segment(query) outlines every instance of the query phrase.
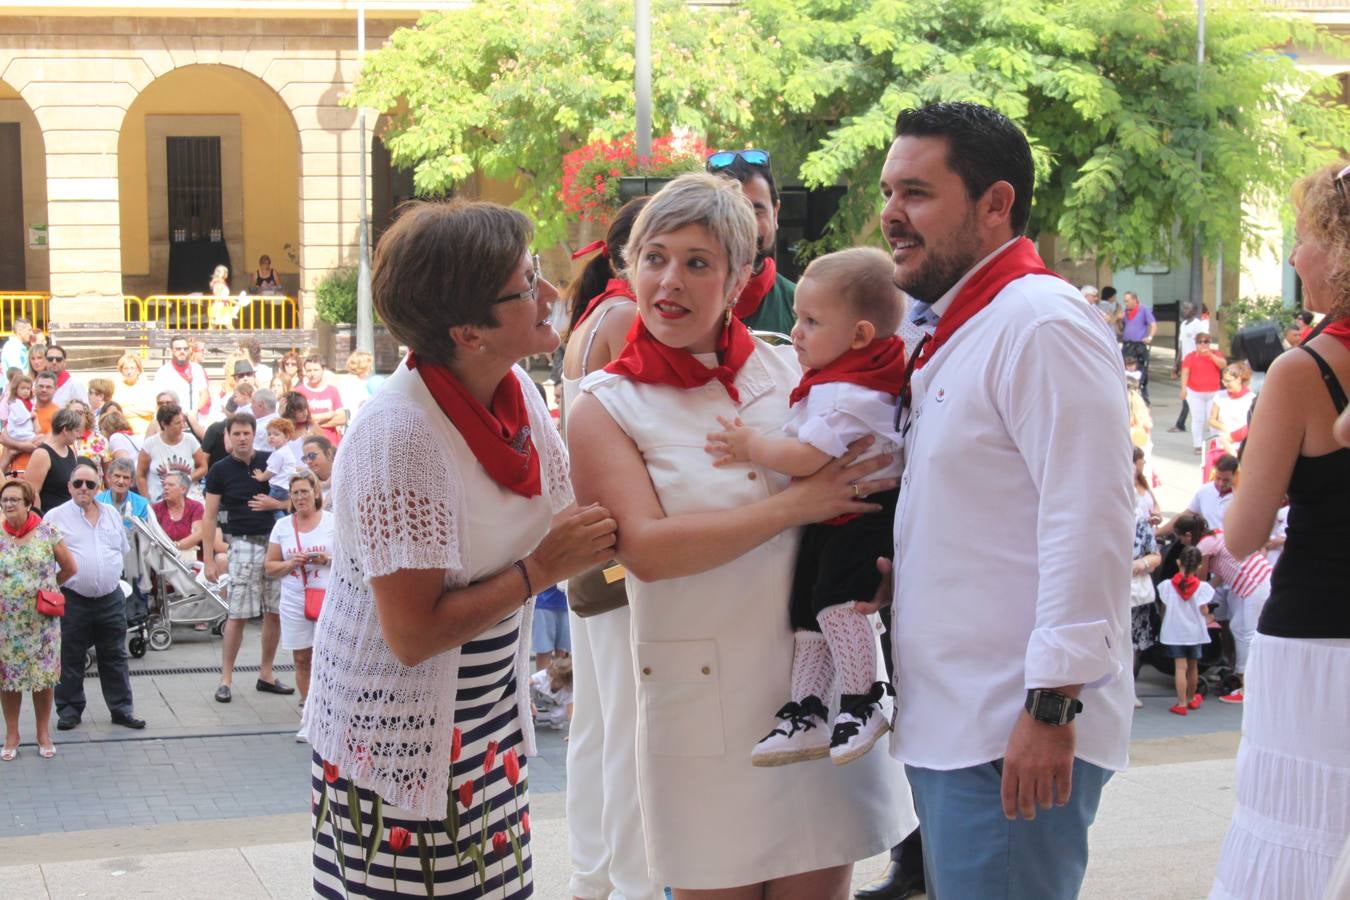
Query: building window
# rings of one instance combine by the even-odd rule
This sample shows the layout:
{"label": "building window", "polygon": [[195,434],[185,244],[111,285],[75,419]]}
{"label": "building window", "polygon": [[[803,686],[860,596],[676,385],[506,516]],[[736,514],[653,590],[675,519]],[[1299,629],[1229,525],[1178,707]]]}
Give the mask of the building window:
{"label": "building window", "polygon": [[175,244],[204,240],[219,244],[223,238],[221,167],[221,137],[167,137],[166,141],[168,218],[170,241]]}

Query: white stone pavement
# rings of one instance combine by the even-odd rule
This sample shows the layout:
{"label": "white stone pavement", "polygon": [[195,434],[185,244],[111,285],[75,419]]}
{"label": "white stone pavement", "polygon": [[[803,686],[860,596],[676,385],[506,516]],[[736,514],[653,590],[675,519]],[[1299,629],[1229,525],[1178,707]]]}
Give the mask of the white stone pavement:
{"label": "white stone pavement", "polygon": [[[16,900],[103,898],[296,898],[309,897],[307,818],[304,814],[34,836],[0,841],[0,897]],[[1233,759],[1237,736],[1230,732],[1135,742],[1132,748],[1134,767],[1109,781],[1091,837],[1092,858],[1081,897],[1091,900],[1189,900],[1206,896],[1222,838],[1233,807]],[[561,793],[531,799],[536,896],[550,900],[567,897],[569,870],[566,823]],[[886,864],[883,855],[857,865],[854,885],[866,883]]]}

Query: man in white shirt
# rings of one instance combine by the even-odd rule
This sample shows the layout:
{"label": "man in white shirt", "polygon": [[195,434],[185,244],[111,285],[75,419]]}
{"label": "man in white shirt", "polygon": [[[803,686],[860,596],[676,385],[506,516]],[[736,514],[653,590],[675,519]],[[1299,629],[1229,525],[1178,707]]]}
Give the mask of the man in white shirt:
{"label": "man in white shirt", "polygon": [[942,897],[1076,898],[1087,862],[1087,832],[1110,772],[1125,768],[1132,705],[1129,587],[1133,505],[1124,380],[1114,337],[1077,289],[1047,272],[1024,232],[1034,180],[1030,150],[1022,133],[1000,113],[974,104],[944,103],[901,113],[881,177],[882,224],[894,257],[896,283],[939,317],[933,337],[922,347],[903,423],[906,465],[897,512],[893,623],[897,700],[892,755],[905,763],[921,824],[929,890]]}
{"label": "man in white shirt", "polygon": [[85,657],[90,646],[96,647],[102,693],[114,724],[137,730],[145,728],[145,722],[134,715],[126,645],[125,597],[119,584],[129,544],[120,511],[94,499],[98,488],[98,475],[91,465],[81,464],[75,467],[68,482],[71,499],[48,512],[45,520],[59,530],[76,564],[76,572],[61,586],[67,609],[62,620],[62,674],[54,693],[59,730],[71,730],[80,724],[86,703],[84,688]]}
{"label": "man in white shirt", "polygon": [[156,393],[171,391],[178,397],[178,402],[185,414],[195,414],[205,402],[209,393],[209,381],[203,367],[189,358],[190,350],[189,341],[185,336],[179,335],[170,340],[170,358],[157,371],[154,381]]}
{"label": "man in white shirt", "polygon": [[56,376],[57,386],[51,401],[63,408],[72,400],[79,400],[88,405],[88,389],[82,380],[76,378],[66,369],[67,355],[63,347],[53,344],[46,349],[45,354],[48,370]]}
{"label": "man in white shirt", "polygon": [[271,449],[267,439],[267,423],[277,418],[277,398],[274,392],[267,388],[255,390],[251,402],[251,412],[256,421],[256,431],[254,439],[254,451],[267,452]]}
{"label": "man in white shirt", "polygon": [[[1202,514],[1211,529],[1222,528],[1227,508],[1232,499],[1239,464],[1237,458],[1230,454],[1226,454],[1215,461],[1213,479],[1199,488],[1188,503],[1185,511]],[[1179,514],[1157,528],[1157,536],[1161,538],[1172,535]]]}

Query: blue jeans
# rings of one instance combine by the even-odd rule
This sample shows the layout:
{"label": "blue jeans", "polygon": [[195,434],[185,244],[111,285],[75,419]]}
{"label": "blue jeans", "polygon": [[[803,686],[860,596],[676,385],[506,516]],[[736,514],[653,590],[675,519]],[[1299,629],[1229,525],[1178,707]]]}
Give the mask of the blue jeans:
{"label": "blue jeans", "polygon": [[965,769],[945,771],[906,766],[923,837],[923,850],[929,900],[1072,900],[1078,896],[1088,859],[1088,829],[1094,819],[1102,789],[1112,772],[1078,759],[1074,759],[1070,802],[1064,806],[1038,811],[1035,820],[1008,820],[1003,814],[1001,801],[1002,759]]}

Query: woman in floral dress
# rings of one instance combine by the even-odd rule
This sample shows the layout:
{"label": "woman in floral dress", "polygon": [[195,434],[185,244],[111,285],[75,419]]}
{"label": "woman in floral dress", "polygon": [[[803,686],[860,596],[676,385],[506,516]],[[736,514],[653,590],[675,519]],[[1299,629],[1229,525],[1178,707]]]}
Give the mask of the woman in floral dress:
{"label": "woman in floral dress", "polygon": [[0,489],[0,594],[0,695],[6,734],[0,761],[12,761],[17,755],[20,740],[19,723],[23,691],[33,694],[39,752],[46,759],[56,754],[49,732],[53,703],[53,690],[60,676],[60,619],[37,613],[36,596],[39,589],[57,590],[60,583],[75,573],[75,564],[58,530],[40,520],[32,509],[36,498],[31,484],[11,478]]}

